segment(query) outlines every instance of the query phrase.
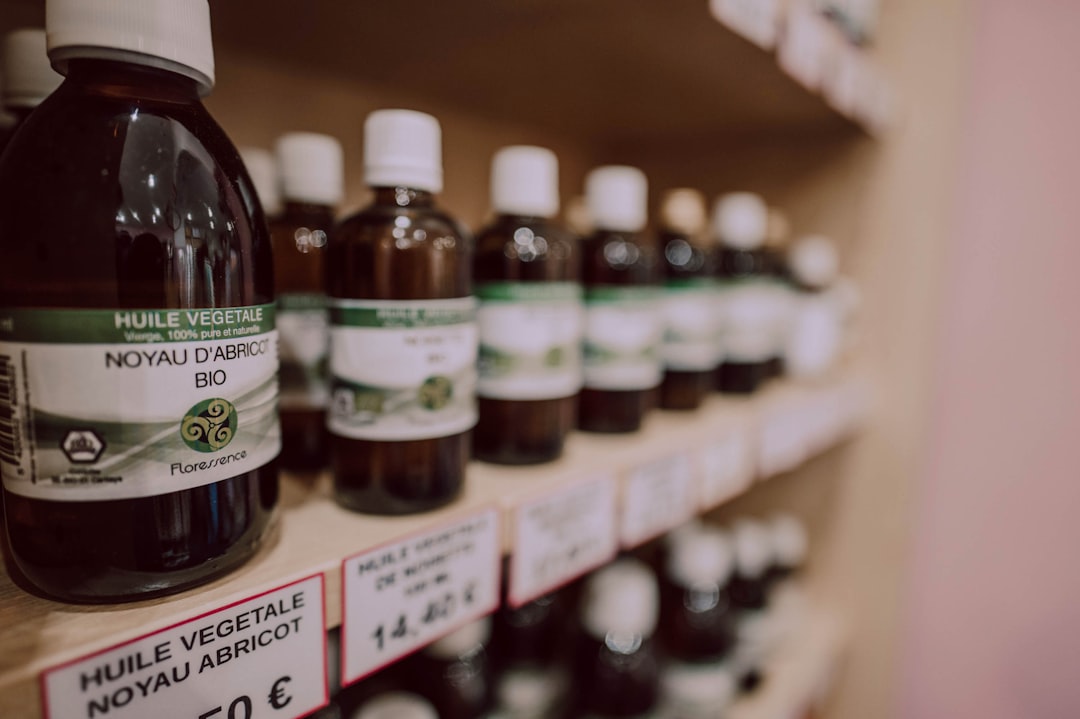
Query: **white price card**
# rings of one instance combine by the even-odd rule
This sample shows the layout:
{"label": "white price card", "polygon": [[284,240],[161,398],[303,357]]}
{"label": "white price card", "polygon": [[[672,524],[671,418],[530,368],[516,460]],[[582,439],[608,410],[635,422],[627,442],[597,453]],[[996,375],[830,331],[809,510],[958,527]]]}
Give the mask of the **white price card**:
{"label": "white price card", "polygon": [[618,551],[617,518],[617,484],[613,475],[605,474],[571,486],[539,499],[522,504],[516,511],[514,519],[514,552],[511,557],[508,599],[510,604],[516,607],[543,595],[604,564],[614,558]]}
{"label": "white price card", "polygon": [[734,497],[743,491],[754,481],[754,465],[750,439],[745,431],[733,430],[700,451],[700,459],[702,471],[701,510],[709,510]]}
{"label": "white price card", "polygon": [[696,514],[699,494],[695,466],[688,454],[683,453],[641,466],[629,473],[625,480],[620,536],[623,546],[629,548],[637,546],[684,523]]}
{"label": "white price card", "polygon": [[495,610],[499,604],[501,545],[497,509],[490,508],[476,514],[346,559],[343,565],[342,685],[354,682],[456,629]]}
{"label": "white price card", "polygon": [[829,20],[811,4],[811,0],[794,0],[788,10],[787,20],[779,42],[778,59],[781,68],[808,89],[815,90],[820,88],[832,48],[832,28]]}
{"label": "white price card", "polygon": [[710,0],[710,11],[715,18],[738,34],[765,49],[772,49],[776,44],[779,30],[780,10],[781,4],[780,0]]}
{"label": "white price card", "polygon": [[173,626],[49,670],[41,675],[45,719],[297,719],[328,704],[323,578],[320,574],[227,606]]}

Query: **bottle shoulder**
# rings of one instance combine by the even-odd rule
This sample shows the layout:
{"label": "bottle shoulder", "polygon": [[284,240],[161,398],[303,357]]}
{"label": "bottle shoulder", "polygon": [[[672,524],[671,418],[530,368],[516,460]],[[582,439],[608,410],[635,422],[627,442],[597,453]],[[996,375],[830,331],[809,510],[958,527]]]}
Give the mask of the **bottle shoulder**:
{"label": "bottle shoulder", "polygon": [[372,204],[345,218],[339,223],[334,233],[335,240],[343,242],[373,243],[382,240],[407,240],[413,243],[431,243],[437,245],[440,238],[455,240],[455,245],[471,248],[473,243],[472,236],[464,226],[446,212],[435,206],[397,206],[381,204]]}
{"label": "bottle shoulder", "polygon": [[562,281],[579,282],[581,259],[578,238],[557,223],[541,218],[532,218],[503,216],[497,218],[479,231],[476,237],[476,258],[475,265],[477,281],[513,280],[520,281]]}

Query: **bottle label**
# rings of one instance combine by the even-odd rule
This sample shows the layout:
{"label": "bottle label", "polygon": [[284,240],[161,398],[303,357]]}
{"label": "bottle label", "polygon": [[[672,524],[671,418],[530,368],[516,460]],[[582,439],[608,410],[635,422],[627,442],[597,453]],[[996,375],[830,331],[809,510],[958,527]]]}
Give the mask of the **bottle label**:
{"label": "bottle label", "polygon": [[0,309],[0,468],[6,490],[23,496],[58,501],[89,501],[154,496],[208,484],[249,472],[271,461],[281,449],[277,407],[277,336],[273,304],[220,309],[130,310]]}
{"label": "bottle label", "polygon": [[663,369],[660,351],[663,334],[663,313],[661,307],[661,293],[659,288],[636,286],[599,286],[586,289],[586,324],[584,350],[585,372],[585,386],[591,389],[629,391],[652,389],[661,383]]}
{"label": "bottle label", "polygon": [[478,396],[506,400],[539,400],[564,398],[577,394],[583,383],[581,340],[584,329],[584,314],[581,285],[570,282],[499,282],[480,285],[477,289],[479,301],[478,320],[480,341]]}
{"label": "bottle label", "polygon": [[328,403],[327,367],[329,344],[329,322],[325,295],[317,293],[287,293],[278,296],[276,325],[279,335],[280,367],[280,407],[284,410],[296,409],[300,410],[323,409]]}
{"label": "bottle label", "polygon": [[785,298],[778,293],[778,283],[769,280],[755,279],[721,281],[720,286],[720,297],[723,319],[722,341],[725,360],[742,363],[763,362],[779,354],[786,320],[785,313],[786,305]]}
{"label": "bottle label", "polygon": [[331,346],[330,359],[331,393],[327,424],[330,431],[343,437],[377,441],[423,440],[455,435],[473,428],[477,420],[475,396],[478,338],[475,297],[438,300],[396,301],[330,299]]}
{"label": "bottle label", "polygon": [[665,329],[662,353],[665,366],[669,370],[693,372],[713,370],[720,361],[722,316],[718,310],[716,283],[712,279],[670,280],[666,287],[664,301]]}
{"label": "bottle label", "polygon": [[704,663],[688,663],[670,662],[664,670],[661,679],[661,715],[678,719],[713,719],[724,715],[736,698],[738,690],[735,671],[730,663],[719,661]]}

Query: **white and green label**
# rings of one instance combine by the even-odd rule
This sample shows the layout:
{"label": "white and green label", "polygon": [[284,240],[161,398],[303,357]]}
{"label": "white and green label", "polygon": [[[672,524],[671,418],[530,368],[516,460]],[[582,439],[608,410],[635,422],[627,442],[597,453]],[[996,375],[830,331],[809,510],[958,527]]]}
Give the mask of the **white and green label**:
{"label": "white and green label", "polygon": [[665,367],[670,370],[689,372],[708,371],[714,369],[720,361],[722,317],[717,300],[717,288],[714,280],[702,278],[669,281],[665,289],[664,300],[664,315],[665,323],[662,353]]}
{"label": "white and green label", "polygon": [[487,398],[509,400],[532,400],[555,399],[576,395],[583,382],[581,344],[584,328],[584,314],[581,285],[570,282],[499,282],[480,285],[476,290],[479,300],[478,321],[480,342],[478,395]]}
{"label": "white and green label", "polygon": [[764,278],[720,282],[720,298],[723,316],[722,343],[726,360],[738,362],[761,362],[780,354],[787,325],[787,296],[779,283]]}
{"label": "white and green label", "polygon": [[48,500],[89,501],[160,495],[220,481],[260,467],[274,458],[281,448],[277,408],[277,337],[273,304],[223,309],[129,310],[0,309],[0,468],[5,488],[15,494]]}
{"label": "white and green label", "polygon": [[585,386],[591,389],[624,391],[645,390],[658,386],[662,379],[663,368],[660,351],[664,328],[660,288],[633,286],[597,286],[586,289],[586,324],[584,348],[585,374]]}
{"label": "white and green label", "polygon": [[326,296],[315,293],[286,293],[278,296],[276,325],[279,333],[280,363],[280,405],[283,410],[296,409],[321,409],[327,407],[328,397],[327,367],[329,344],[329,326]]}
{"label": "white and green label", "polygon": [[475,426],[477,419],[475,396],[476,389],[478,341],[475,297],[440,300],[395,301],[330,299],[331,346],[330,359],[331,394],[327,425],[330,431],[342,437],[377,441],[396,441],[430,439],[458,434]]}

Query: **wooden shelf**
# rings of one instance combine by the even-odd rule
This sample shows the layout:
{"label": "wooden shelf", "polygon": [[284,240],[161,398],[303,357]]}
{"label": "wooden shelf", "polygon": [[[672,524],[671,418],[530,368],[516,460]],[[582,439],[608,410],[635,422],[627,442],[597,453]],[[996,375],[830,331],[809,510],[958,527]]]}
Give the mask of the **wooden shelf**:
{"label": "wooden shelf", "polygon": [[[634,471],[648,465],[677,466],[672,458],[686,457],[696,495],[694,511],[703,511],[744,491],[761,473],[793,468],[813,453],[842,440],[855,428],[865,408],[865,385],[857,375],[846,373],[814,387],[776,383],[753,398],[737,400],[716,397],[695,413],[653,412],[641,433],[628,436],[572,435],[563,459],[549,465],[521,468],[472,463],[464,495],[450,507],[422,515],[396,518],[375,517],[346,512],[331,501],[327,476],[310,487],[286,477],[279,523],[260,554],[238,571],[209,585],[174,596],[124,605],[82,606],[64,604],[39,598],[14,585],[9,575],[0,575],[0,626],[5,627],[0,645],[0,716],[40,716],[26,707],[38,707],[38,674],[43,670],[319,572],[325,576],[327,627],[337,626],[341,619],[341,565],[343,558],[422,531],[435,529],[496,505],[502,518],[504,553],[513,553],[515,511],[526,503],[553,496],[602,475],[613,476],[621,496]],[[722,453],[723,468],[707,462],[709,449],[725,443],[737,450]],[[700,490],[711,482],[712,490],[707,496]]]}

